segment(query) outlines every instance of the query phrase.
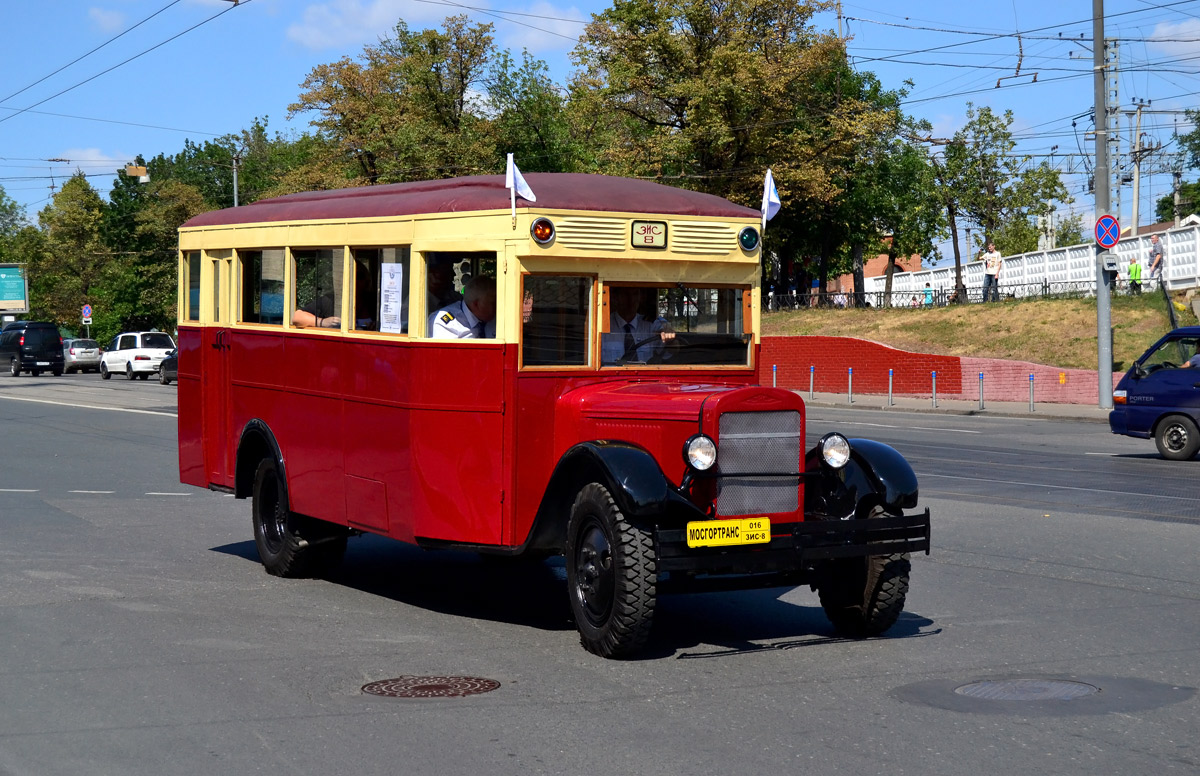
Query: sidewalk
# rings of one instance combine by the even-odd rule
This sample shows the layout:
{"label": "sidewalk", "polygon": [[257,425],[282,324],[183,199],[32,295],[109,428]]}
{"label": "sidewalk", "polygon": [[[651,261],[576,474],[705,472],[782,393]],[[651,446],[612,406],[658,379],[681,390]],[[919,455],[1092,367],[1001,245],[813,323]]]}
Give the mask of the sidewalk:
{"label": "sidewalk", "polygon": [[984,409],[980,410],[978,400],[967,400],[959,398],[946,399],[939,397],[935,408],[931,397],[893,396],[893,404],[889,408],[887,395],[869,394],[855,394],[851,404],[846,393],[815,392],[811,401],[807,390],[797,391],[809,406],[933,413],[953,415],[965,415],[1075,420],[1107,424],[1109,410],[1100,408],[1096,405],[1035,403],[1032,413],[1028,402],[995,401],[985,401]]}

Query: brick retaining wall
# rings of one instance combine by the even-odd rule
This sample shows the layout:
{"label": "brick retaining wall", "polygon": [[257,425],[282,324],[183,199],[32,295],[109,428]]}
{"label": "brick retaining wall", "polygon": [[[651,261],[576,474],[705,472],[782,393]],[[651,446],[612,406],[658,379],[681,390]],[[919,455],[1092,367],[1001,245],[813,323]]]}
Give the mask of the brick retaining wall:
{"label": "brick retaining wall", "polygon": [[[932,396],[932,372],[937,371],[938,397],[977,399],[979,394],[979,372],[984,373],[984,398],[993,401],[1027,401],[1029,397],[1029,374],[1034,374],[1034,402],[1082,404],[1098,403],[1098,378],[1095,370],[1066,369],[1020,361],[946,356],[908,352],[863,339],[825,336],[762,337],[761,359],[763,383],[770,384],[773,365],[777,367],[776,378],[778,386],[798,390],[808,390],[812,365],[813,387],[815,391],[840,393],[848,390],[849,369],[853,368],[853,389],[856,394],[886,394],[888,390],[888,370],[893,369],[893,391],[896,395]],[[1113,374],[1114,386],[1122,375]]]}

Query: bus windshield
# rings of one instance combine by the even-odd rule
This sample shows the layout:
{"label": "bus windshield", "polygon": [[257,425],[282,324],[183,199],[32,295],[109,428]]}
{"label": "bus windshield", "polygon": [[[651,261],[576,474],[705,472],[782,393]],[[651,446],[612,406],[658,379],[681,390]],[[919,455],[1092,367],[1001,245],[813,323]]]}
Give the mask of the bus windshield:
{"label": "bus windshield", "polygon": [[[599,366],[609,367],[747,366],[752,338],[745,311],[749,289],[745,287],[709,287],[680,284],[661,285],[605,283],[604,293],[606,314],[599,316]],[[527,366],[584,366],[588,364],[591,279],[582,277],[532,276],[526,279],[523,300],[523,364]]]}

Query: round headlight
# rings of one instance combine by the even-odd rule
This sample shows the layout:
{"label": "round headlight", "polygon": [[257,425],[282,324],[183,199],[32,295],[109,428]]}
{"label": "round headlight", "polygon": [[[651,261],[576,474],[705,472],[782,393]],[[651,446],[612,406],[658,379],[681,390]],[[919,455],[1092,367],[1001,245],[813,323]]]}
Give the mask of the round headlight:
{"label": "round headlight", "polygon": [[531,236],[538,244],[543,245],[547,244],[553,240],[555,232],[554,224],[548,218],[540,217],[535,220],[531,226]]}
{"label": "round headlight", "polygon": [[702,434],[697,434],[689,439],[685,445],[684,452],[684,457],[689,466],[698,471],[706,471],[715,464],[717,456],[717,450],[715,442],[710,438]]}
{"label": "round headlight", "polygon": [[760,236],[758,230],[751,226],[747,226],[740,231],[738,237],[739,244],[744,251],[751,252],[758,248],[760,240]]}
{"label": "round headlight", "polygon": [[845,466],[850,457],[850,444],[845,437],[837,433],[829,433],[822,438],[820,444],[821,454],[825,463],[835,469]]}

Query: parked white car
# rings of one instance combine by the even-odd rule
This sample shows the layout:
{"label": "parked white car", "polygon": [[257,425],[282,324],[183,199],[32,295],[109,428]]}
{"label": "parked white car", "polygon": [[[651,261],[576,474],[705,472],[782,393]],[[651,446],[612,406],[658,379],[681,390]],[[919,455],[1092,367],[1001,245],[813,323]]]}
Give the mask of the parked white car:
{"label": "parked white car", "polygon": [[170,335],[164,332],[153,331],[149,332],[126,332],[115,336],[103,353],[100,365],[100,372],[103,379],[108,379],[114,374],[124,374],[130,381],[136,377],[144,380],[158,372],[162,361],[176,346]]}

